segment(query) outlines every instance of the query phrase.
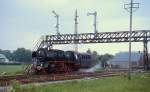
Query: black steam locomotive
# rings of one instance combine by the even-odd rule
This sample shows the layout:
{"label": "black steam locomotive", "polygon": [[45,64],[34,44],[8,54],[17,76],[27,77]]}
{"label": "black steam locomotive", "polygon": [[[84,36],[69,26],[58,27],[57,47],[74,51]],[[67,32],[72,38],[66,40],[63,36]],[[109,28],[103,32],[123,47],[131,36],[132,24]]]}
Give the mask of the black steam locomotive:
{"label": "black steam locomotive", "polygon": [[32,69],[33,69],[35,73],[64,73],[68,72],[77,71],[81,68],[89,68],[91,65],[92,60],[92,56],[90,54],[84,53],[77,53],[73,51],[67,51],[52,49],[49,50],[45,48],[41,48],[36,51],[32,53],[32,58],[33,64]]}

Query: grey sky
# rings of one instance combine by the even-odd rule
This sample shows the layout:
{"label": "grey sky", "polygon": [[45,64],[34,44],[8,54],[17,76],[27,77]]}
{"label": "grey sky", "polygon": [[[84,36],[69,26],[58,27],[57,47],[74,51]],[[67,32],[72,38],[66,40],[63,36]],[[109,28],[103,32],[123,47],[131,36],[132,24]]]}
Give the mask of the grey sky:
{"label": "grey sky", "polygon": [[[92,15],[91,17],[86,16],[86,13],[89,12],[97,11],[98,13],[98,31],[100,32],[113,31],[119,31],[128,30],[129,20],[129,14],[123,8],[123,4],[131,0],[0,0],[0,48],[3,49],[11,49],[11,50],[15,49],[19,47],[24,47],[30,49],[32,49],[41,35],[51,34],[55,34],[55,19],[51,11],[54,10],[60,15],[60,33],[73,33],[74,29],[74,15],[75,9],[78,9],[79,19],[79,33],[89,32],[93,32],[93,28],[92,23],[93,23],[93,19]],[[133,29],[139,30],[140,29],[150,29],[150,12],[148,12],[150,8],[150,1],[148,0],[134,0],[135,2],[139,2],[140,4],[140,9],[138,10],[134,13],[133,24]],[[102,54],[107,53],[111,53],[113,54],[120,51],[128,51],[128,43],[123,43],[115,44],[117,43],[113,44],[98,44],[84,45],[80,45],[79,47],[82,52],[88,50],[86,49],[91,48],[93,50],[97,50],[98,52]],[[133,47],[132,51],[142,51],[143,49],[143,44],[141,43],[135,43],[131,46]],[[55,46],[55,48],[64,49],[73,49],[73,46],[69,45],[62,45],[60,46]],[[150,50],[150,45],[148,44],[149,48]]]}

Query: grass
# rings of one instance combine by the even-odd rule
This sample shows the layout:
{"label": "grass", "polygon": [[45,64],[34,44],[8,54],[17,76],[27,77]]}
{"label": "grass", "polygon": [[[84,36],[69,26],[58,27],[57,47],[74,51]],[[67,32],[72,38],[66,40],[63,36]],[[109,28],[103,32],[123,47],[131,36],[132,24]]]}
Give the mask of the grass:
{"label": "grass", "polygon": [[0,74],[4,73],[4,72],[9,75],[16,74],[17,73],[21,73],[23,70],[23,65],[0,65]]}
{"label": "grass", "polygon": [[92,80],[91,80],[73,81],[69,82],[53,84],[45,85],[39,86],[41,85],[36,84],[32,84],[22,87],[17,83],[14,83],[12,87],[9,92],[150,92],[150,74],[136,74],[132,76],[132,80],[128,80],[127,77],[123,76],[111,77],[107,78],[103,78]]}

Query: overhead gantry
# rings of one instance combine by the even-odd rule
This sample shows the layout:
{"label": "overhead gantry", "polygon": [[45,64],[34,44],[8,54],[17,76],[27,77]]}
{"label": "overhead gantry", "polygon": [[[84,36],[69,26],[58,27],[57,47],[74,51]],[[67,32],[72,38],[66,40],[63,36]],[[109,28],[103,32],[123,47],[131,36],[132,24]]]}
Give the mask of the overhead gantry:
{"label": "overhead gantry", "polygon": [[[117,32],[108,32],[92,33],[87,33],[73,34],[69,34],[53,35],[48,35],[44,36],[44,37],[38,46],[38,48],[44,48],[42,47],[52,48],[53,45],[60,44],[82,44],[99,43],[116,43],[125,42],[129,42],[130,32],[128,31],[121,31]],[[147,48],[148,43],[150,40],[150,30],[135,30],[131,32],[131,42],[143,42],[144,45],[143,52],[144,50],[143,54],[144,68],[147,69],[149,68],[148,55],[148,46]]]}

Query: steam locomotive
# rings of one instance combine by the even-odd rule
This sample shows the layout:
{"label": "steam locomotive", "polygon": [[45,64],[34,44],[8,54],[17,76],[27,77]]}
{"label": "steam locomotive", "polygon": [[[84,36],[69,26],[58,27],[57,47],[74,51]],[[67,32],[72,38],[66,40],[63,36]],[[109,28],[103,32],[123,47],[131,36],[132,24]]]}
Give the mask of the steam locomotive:
{"label": "steam locomotive", "polygon": [[66,51],[54,49],[49,49],[49,50],[45,48],[41,48],[36,51],[32,53],[32,58],[33,64],[32,69],[33,69],[35,73],[47,73],[51,74],[52,73],[63,73],[77,71],[82,68],[87,68],[91,67],[92,56],[90,54],[84,53],[79,53],[72,51]]}

